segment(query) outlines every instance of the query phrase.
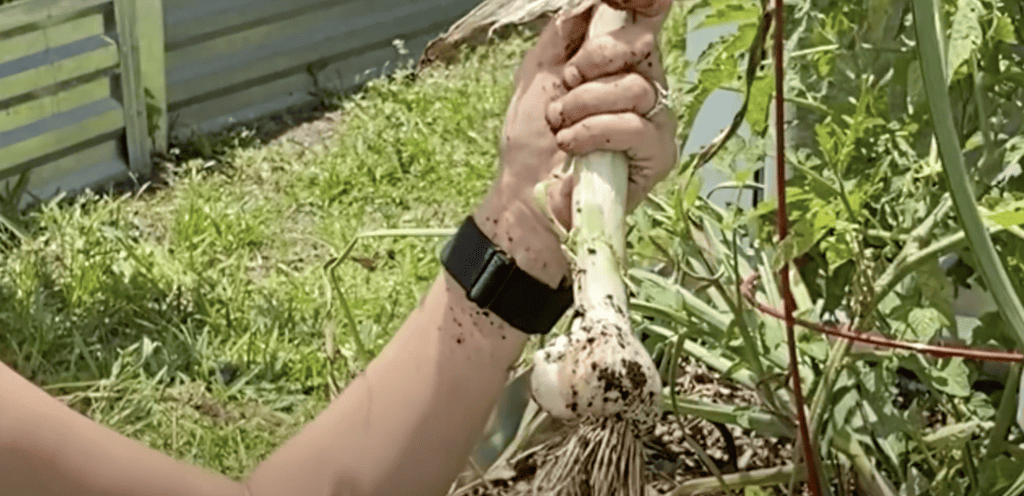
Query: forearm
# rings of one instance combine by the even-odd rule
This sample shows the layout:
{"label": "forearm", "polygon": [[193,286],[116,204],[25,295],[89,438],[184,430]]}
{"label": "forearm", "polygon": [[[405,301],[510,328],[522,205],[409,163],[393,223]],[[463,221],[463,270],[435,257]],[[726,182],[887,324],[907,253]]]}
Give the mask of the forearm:
{"label": "forearm", "polygon": [[[137,495],[242,496],[259,496],[443,494],[466,461],[508,377],[508,371],[521,354],[527,336],[467,300],[463,289],[442,271],[428,293],[380,355],[328,408],[255,470],[245,485],[175,460],[79,415],[0,363],[0,491],[0,495],[12,494],[98,496]],[[523,204],[492,196],[475,216],[483,232],[515,257],[528,273],[554,286],[567,266],[551,233],[544,232],[517,213]]]}
{"label": "forearm", "polygon": [[0,363],[0,495],[153,496],[243,496],[242,485],[222,475],[211,473],[181,462],[119,434],[75,412]]}
{"label": "forearm", "polygon": [[442,274],[434,283],[420,308],[416,309],[381,354],[369,365],[322,414],[254,471],[248,483],[253,496],[289,494],[327,495],[362,494],[444,494],[478,437],[489,412],[508,376],[507,369],[519,356],[526,335],[492,323],[496,318],[482,314],[460,300],[458,285]]}
{"label": "forearm", "polygon": [[[442,495],[465,464],[508,377],[508,370],[517,361],[528,337],[466,299],[463,289],[443,271],[428,293],[380,355],[317,419],[256,469],[248,482],[253,496],[267,496],[279,494]],[[477,222],[492,239],[521,259],[523,265],[536,268],[535,277],[557,281],[566,264],[556,248],[544,245],[554,240],[517,221],[515,210],[484,208],[476,216]]]}

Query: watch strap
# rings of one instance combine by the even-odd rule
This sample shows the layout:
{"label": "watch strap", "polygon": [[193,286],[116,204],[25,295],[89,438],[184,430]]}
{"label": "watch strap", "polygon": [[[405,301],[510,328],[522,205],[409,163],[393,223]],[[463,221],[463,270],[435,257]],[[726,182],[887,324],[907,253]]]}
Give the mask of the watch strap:
{"label": "watch strap", "polygon": [[544,334],[549,332],[573,302],[572,287],[564,280],[559,288],[553,288],[529,275],[518,266],[513,259],[492,243],[476,224],[472,216],[468,216],[444,248],[441,255],[442,263],[455,280],[465,289],[467,298],[481,308],[492,311],[512,326],[528,334]]}

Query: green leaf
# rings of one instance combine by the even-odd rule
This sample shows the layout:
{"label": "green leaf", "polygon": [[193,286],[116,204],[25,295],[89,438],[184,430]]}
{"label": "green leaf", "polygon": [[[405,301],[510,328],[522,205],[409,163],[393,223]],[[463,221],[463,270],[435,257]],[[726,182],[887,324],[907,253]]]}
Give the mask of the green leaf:
{"label": "green leaf", "polygon": [[812,358],[823,363],[827,358],[829,347],[828,343],[819,333],[808,331],[803,331],[797,337],[797,345],[801,353]]}
{"label": "green leaf", "polygon": [[834,235],[823,239],[821,243],[821,248],[828,263],[828,267],[830,272],[839,266],[852,259],[855,254],[853,246],[855,246],[853,239],[855,226],[849,222],[841,221],[836,221]]}
{"label": "green leaf", "polygon": [[991,36],[994,39],[1005,43],[1012,44],[1017,43],[1016,35],[1012,20],[1005,14],[1001,12],[996,12],[994,16],[994,21]]}
{"label": "green leaf", "polygon": [[991,398],[987,394],[977,391],[973,391],[967,404],[967,408],[972,414],[974,416],[982,420],[992,420],[995,416],[996,410]]}
{"label": "green leaf", "polygon": [[926,368],[926,375],[931,385],[940,391],[947,394],[958,397],[965,397],[969,396],[971,389],[969,379],[970,374],[969,370],[961,358],[954,358],[941,361],[934,366]]}
{"label": "green leaf", "polygon": [[979,19],[984,10],[979,0],[958,0],[956,12],[953,16],[947,55],[947,80],[955,79],[954,75],[962,64],[976,55],[982,39],[982,31]]}
{"label": "green leaf", "polygon": [[836,208],[825,207],[817,210],[815,214],[813,228],[814,232],[824,232],[836,225],[837,218],[835,212]]}
{"label": "green leaf", "polygon": [[908,69],[906,86],[907,108],[910,114],[913,115],[915,110],[927,102],[923,82],[923,78],[919,64],[910,64]]}
{"label": "green leaf", "polygon": [[933,308],[916,308],[911,310],[908,316],[907,322],[912,333],[915,339],[919,341],[927,341],[933,339],[938,332],[950,324],[946,317],[942,315],[939,311]]}
{"label": "green leaf", "polygon": [[978,432],[982,426],[980,421],[969,421],[940,427],[934,431],[924,436],[923,441],[927,444],[936,449],[947,452],[960,448]]}
{"label": "green leaf", "polygon": [[836,53],[832,51],[822,53],[815,58],[815,67],[820,77],[827,77],[833,73],[835,67],[836,57]]}
{"label": "green leaf", "polygon": [[[818,198],[824,201],[831,201],[841,194],[839,189],[822,176],[810,168],[797,162],[793,162],[791,165],[807,178],[807,188]],[[830,140],[827,129],[822,129],[823,135],[819,135],[819,139]]]}
{"label": "green leaf", "polygon": [[750,88],[748,108],[745,118],[750,127],[753,134],[760,135],[766,131],[768,122],[768,114],[772,98],[774,94],[774,74],[770,73],[762,77],[755,79]]}
{"label": "green leaf", "polygon": [[1012,178],[1021,174],[1021,166],[1024,160],[1024,137],[1018,135],[1007,140],[1003,147],[1005,151],[1003,171],[999,173],[993,181],[994,184],[1000,185],[1007,182]]}
{"label": "green leaf", "polygon": [[863,400],[855,387],[850,386],[835,389],[832,395],[833,413],[833,421],[840,425],[846,425],[853,413],[857,411],[857,407],[863,402]]}
{"label": "green leaf", "polygon": [[907,475],[907,482],[901,488],[900,492],[901,496],[923,496],[929,494],[930,484],[928,478],[921,474],[921,472],[911,465]]}
{"label": "green leaf", "polygon": [[972,332],[972,345],[977,346],[993,346],[1005,349],[1012,349],[1016,343],[1013,339],[1013,332],[1009,325],[1003,319],[999,312],[993,311],[981,315],[979,319],[980,325]]}
{"label": "green leaf", "polygon": [[979,465],[979,471],[978,478],[981,483],[984,490],[979,492],[979,494],[1000,494],[998,492],[1006,489],[1024,473],[1024,458],[1020,457],[1011,457],[1003,455]]}
{"label": "green leaf", "polygon": [[925,302],[938,311],[945,321],[952,322],[954,318],[952,302],[953,288],[952,284],[940,265],[937,257],[932,257],[932,260],[921,265],[915,273],[917,288]]}
{"label": "green leaf", "polygon": [[752,22],[758,18],[761,12],[759,6],[756,2],[731,2],[723,5],[720,5],[706,16],[698,25],[696,29],[702,29],[722,24],[731,23],[738,21],[743,21]]}
{"label": "green leaf", "polygon": [[819,148],[824,155],[827,163],[831,165],[835,163],[838,159],[838,151],[839,143],[838,131],[833,123],[827,121],[815,125],[815,133]]}
{"label": "green leaf", "polygon": [[1006,210],[994,213],[989,216],[989,219],[1004,227],[1014,226],[1024,224],[1024,210]]}
{"label": "green leaf", "polygon": [[777,250],[772,261],[772,267],[776,270],[781,269],[782,265],[791,261],[807,252],[816,242],[817,239],[815,231],[809,223],[805,221],[797,221],[790,226],[788,236],[777,245]]}

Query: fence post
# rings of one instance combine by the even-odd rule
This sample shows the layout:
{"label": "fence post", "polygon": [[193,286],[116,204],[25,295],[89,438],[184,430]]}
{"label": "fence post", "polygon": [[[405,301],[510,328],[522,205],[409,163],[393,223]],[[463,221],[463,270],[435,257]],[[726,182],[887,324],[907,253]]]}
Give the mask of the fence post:
{"label": "fence post", "polygon": [[152,168],[149,139],[145,89],[140,62],[140,46],[137,5],[136,0],[114,0],[118,39],[118,46],[120,54],[120,79],[123,98],[127,144],[128,165],[133,174],[140,177],[149,177]]}
{"label": "fence post", "polygon": [[134,0],[136,4],[136,17],[142,79],[146,100],[148,133],[151,138],[154,151],[161,153],[167,153],[168,136],[165,36],[164,23],[163,0]]}

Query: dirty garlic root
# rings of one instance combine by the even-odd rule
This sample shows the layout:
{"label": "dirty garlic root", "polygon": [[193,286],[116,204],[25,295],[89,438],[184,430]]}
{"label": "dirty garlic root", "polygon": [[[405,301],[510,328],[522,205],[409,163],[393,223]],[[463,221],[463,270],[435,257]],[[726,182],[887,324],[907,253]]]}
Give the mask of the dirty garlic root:
{"label": "dirty garlic root", "polygon": [[549,414],[573,422],[575,430],[566,437],[548,442],[546,462],[541,463],[535,478],[535,493],[562,496],[642,496],[647,481],[641,436],[652,427],[660,412],[657,402],[662,382],[656,366],[631,330],[624,278],[625,223],[624,212],[627,182],[625,157],[618,153],[598,152],[576,160],[577,183],[573,195],[573,230],[567,242],[573,262],[575,308],[570,331],[536,353],[531,381],[534,400]]}

